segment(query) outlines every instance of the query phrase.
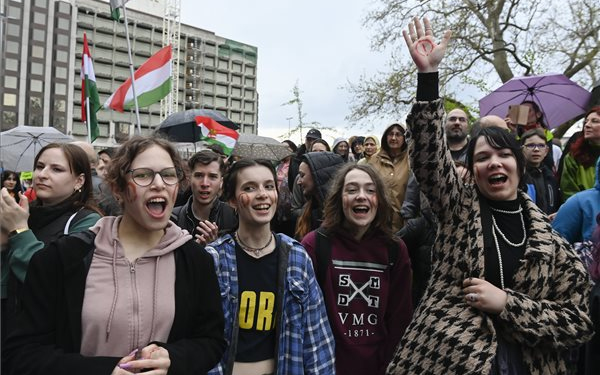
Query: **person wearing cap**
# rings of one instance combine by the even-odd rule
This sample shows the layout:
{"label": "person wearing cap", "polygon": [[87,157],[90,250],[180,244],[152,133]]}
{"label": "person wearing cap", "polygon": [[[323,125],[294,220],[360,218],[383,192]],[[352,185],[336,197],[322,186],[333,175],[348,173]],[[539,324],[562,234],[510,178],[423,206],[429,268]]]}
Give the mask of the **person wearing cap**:
{"label": "person wearing cap", "polygon": [[401,207],[404,200],[409,174],[409,166],[407,149],[407,145],[405,139],[405,130],[404,126],[398,123],[393,123],[387,127],[382,136],[381,143],[381,148],[379,152],[370,158],[369,163],[377,170],[384,181],[387,188],[394,213],[393,217],[392,226],[394,234],[401,229],[403,225],[403,220],[400,214]]}
{"label": "person wearing cap", "polygon": [[318,139],[322,138],[321,132],[315,128],[311,128],[307,133],[305,138],[305,142],[298,148],[295,154],[291,159],[289,168],[288,173],[288,186],[294,186],[296,178],[297,177],[302,156],[308,152],[311,148],[313,142]]}

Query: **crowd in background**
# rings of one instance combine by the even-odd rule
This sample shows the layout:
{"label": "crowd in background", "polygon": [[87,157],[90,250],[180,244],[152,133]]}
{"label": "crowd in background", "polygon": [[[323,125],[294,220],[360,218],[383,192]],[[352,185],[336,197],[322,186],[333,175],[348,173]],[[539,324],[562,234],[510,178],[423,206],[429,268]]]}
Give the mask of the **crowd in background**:
{"label": "crowd in background", "polygon": [[[2,270],[2,369],[11,374],[57,373],[124,374],[150,372],[154,374],[406,374],[591,374],[600,372],[599,338],[592,333],[600,327],[600,105],[590,106],[583,119],[583,128],[562,147],[552,135],[536,102],[515,103],[528,107],[528,123],[518,124],[510,117],[486,116],[474,121],[465,108],[445,109],[438,93],[438,68],[450,39],[449,32],[435,45],[429,21],[414,20],[403,35],[419,74],[415,104],[405,123],[393,122],[380,134],[336,138],[330,146],[318,129],[310,129],[299,147],[288,139],[289,157],[275,161],[232,158],[215,145],[183,161],[172,143],[157,136],[133,137],[117,148],[97,151],[87,142],[49,144],[35,156],[32,181],[24,187],[17,171],[2,171],[1,222]],[[418,53],[417,46],[424,41],[432,44],[432,54]]]}

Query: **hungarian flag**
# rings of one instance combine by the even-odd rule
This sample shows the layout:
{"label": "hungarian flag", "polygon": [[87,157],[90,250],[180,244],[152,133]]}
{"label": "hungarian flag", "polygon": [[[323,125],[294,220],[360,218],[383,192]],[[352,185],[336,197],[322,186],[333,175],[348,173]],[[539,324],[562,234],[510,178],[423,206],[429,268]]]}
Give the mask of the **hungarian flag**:
{"label": "hungarian flag", "polygon": [[97,89],[96,82],[91,55],[89,51],[86,33],[84,32],[82,63],[80,74],[82,80],[81,91],[81,119],[88,127],[90,142],[92,142],[99,136],[99,131],[96,113],[101,107]]}
{"label": "hungarian flag", "polygon": [[[161,49],[136,70],[134,74],[136,92],[139,108],[146,107],[159,101],[169,94],[171,87],[171,69],[172,47],[170,45]],[[121,112],[133,108],[135,104],[131,80],[129,77],[109,98],[104,105],[104,108],[110,108]]]}
{"label": "hungarian flag", "polygon": [[115,21],[119,21],[120,19],[120,12],[119,8],[121,8],[125,6],[125,4],[130,0],[110,0],[111,12],[111,16]]}
{"label": "hungarian flag", "polygon": [[230,155],[237,141],[239,134],[234,130],[221,124],[210,117],[196,116],[196,124],[200,128],[202,135],[201,139],[207,143],[220,145],[223,149],[226,155]]}

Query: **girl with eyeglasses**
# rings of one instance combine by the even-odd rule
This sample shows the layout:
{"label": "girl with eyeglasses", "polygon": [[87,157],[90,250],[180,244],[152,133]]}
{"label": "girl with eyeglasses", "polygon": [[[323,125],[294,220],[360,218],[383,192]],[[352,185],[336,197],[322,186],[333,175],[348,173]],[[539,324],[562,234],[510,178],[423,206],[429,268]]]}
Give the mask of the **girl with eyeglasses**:
{"label": "girl with eyeglasses", "polygon": [[540,209],[550,216],[558,210],[561,201],[559,193],[558,182],[551,169],[543,162],[546,156],[550,151],[547,145],[544,131],[538,127],[527,131],[520,137],[520,142],[526,165],[525,172],[522,178],[522,187],[528,194]]}
{"label": "girl with eyeglasses", "polygon": [[23,313],[18,317],[15,330],[3,346],[3,370],[10,374],[31,374],[43,372],[55,374],[97,374],[128,375],[133,373],[170,374],[204,374],[217,363],[224,349],[222,312],[217,280],[212,259],[190,235],[169,220],[181,178],[180,157],[172,144],[165,140],[153,137],[133,137],[121,146],[112,160],[106,179],[122,207],[123,216],[102,218],[88,231],[60,238],[32,257],[23,293]]}

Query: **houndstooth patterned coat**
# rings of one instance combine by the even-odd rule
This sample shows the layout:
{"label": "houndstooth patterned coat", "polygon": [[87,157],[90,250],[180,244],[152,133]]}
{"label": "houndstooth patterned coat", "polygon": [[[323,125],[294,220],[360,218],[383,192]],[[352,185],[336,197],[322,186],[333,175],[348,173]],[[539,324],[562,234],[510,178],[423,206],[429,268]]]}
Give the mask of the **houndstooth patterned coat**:
{"label": "houndstooth patterned coat", "polygon": [[497,333],[493,321],[506,338],[521,345],[524,361],[531,374],[565,374],[567,370],[564,359],[566,350],[586,342],[592,335],[587,303],[591,286],[588,274],[572,249],[551,227],[546,217],[527,196],[523,195],[530,220],[525,254],[514,277],[514,289],[505,289],[508,295],[507,304],[503,312],[495,317],[468,306],[462,294],[462,281],[469,277],[484,278],[484,250],[479,200],[474,186],[462,184],[455,171],[442,129],[443,107],[440,99],[434,101],[416,103],[408,117],[411,160],[413,171],[439,220],[438,237],[433,247],[432,274],[428,288],[387,370],[388,374],[489,374],[497,345]]}

